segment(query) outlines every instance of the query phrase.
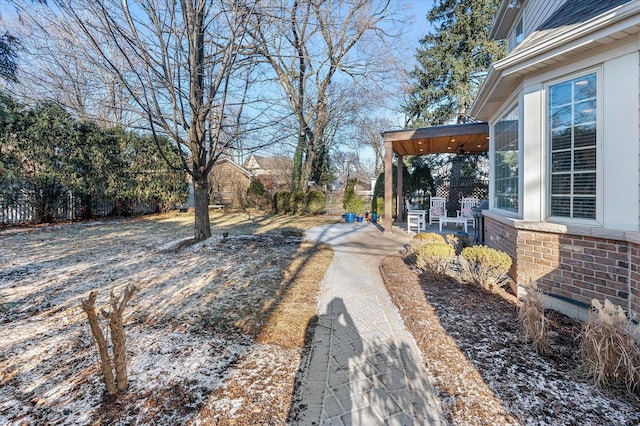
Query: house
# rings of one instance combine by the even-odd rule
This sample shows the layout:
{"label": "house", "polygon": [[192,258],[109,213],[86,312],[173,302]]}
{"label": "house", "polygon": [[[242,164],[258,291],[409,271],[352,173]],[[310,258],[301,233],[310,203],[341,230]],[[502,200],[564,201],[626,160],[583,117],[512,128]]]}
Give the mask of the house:
{"label": "house", "polygon": [[[394,153],[398,160],[397,177],[402,176],[402,156],[452,152],[462,143],[466,152],[489,152],[489,209],[483,212],[483,238],[486,245],[507,252],[514,261],[510,274],[516,283],[518,295],[526,293],[526,286],[534,282],[545,292],[544,305],[576,318],[587,319],[592,299],[606,299],[625,308],[630,318],[640,318],[640,44],[640,0],[503,0],[498,9],[490,37],[507,40],[508,52],[504,58],[492,64],[470,112],[476,123],[385,132],[385,209],[383,225],[385,234],[392,233],[392,164]],[[402,205],[402,178],[397,178],[396,205]],[[398,209],[397,222],[403,222],[403,211]]]}
{"label": "house", "polygon": [[586,319],[592,299],[606,299],[627,309],[630,317],[640,318],[640,88],[640,0],[502,0],[491,31],[491,37],[508,41],[508,55],[491,66],[470,113],[476,119],[488,122],[490,171],[489,210],[484,212],[485,244],[510,254],[514,261],[511,274],[517,283],[519,293],[526,291],[524,286],[535,281],[546,294],[545,305],[575,317]]}
{"label": "house", "polygon": [[244,164],[244,168],[257,178],[258,178],[268,192],[272,194],[282,190],[290,191],[292,187],[292,182],[291,182],[293,166],[293,161],[287,157],[281,156],[273,156],[271,157],[259,156],[252,154],[248,160]]}
{"label": "house", "polygon": [[211,204],[219,204],[236,208],[243,207],[245,203],[246,192],[253,177],[252,173],[228,158],[223,158],[218,160],[212,169],[209,178],[209,198]]}

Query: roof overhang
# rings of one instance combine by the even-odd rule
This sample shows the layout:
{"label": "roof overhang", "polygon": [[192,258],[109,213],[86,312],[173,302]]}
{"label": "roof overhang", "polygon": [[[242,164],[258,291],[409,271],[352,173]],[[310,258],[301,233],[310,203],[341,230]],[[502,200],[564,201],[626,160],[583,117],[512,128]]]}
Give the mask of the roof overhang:
{"label": "roof overhang", "polygon": [[525,2],[525,0],[503,0],[499,6],[491,29],[489,34],[489,38],[498,40],[507,38],[509,30],[511,29]]}
{"label": "roof overhang", "polygon": [[545,31],[535,31],[522,44],[503,59],[492,64],[476,99],[470,110],[470,116],[480,120],[489,121],[506,99],[514,93],[522,83],[524,77],[540,70],[569,62],[575,57],[640,32],[640,9],[635,1],[612,9],[585,22]]}
{"label": "roof overhang", "polygon": [[489,127],[487,122],[438,126],[414,129],[391,131],[387,131],[382,134],[385,142],[391,142],[393,151],[401,156],[449,153],[453,154],[459,151],[461,146],[465,153],[476,154],[488,151],[489,139]]}

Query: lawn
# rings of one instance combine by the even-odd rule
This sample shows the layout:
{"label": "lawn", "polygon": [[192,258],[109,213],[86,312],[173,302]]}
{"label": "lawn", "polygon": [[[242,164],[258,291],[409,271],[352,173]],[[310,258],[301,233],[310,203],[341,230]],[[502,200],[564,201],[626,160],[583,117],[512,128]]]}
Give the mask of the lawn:
{"label": "lawn", "polygon": [[[152,424],[179,424],[198,421],[215,424],[229,424],[229,418],[285,423],[296,373],[299,364],[307,325],[315,316],[320,282],[332,258],[331,249],[302,241],[301,230],[336,218],[276,216],[254,216],[243,213],[212,213],[213,237],[205,242],[178,249],[180,243],[193,235],[193,214],[183,214],[5,230],[0,231],[0,296],[3,302],[0,318],[3,337],[0,341],[0,424],[121,423]],[[98,291],[97,307],[106,308],[111,289],[118,295],[130,283],[138,289],[124,312],[130,386],[126,395],[115,400],[106,396],[99,372],[97,349],[80,304],[93,289]]]}

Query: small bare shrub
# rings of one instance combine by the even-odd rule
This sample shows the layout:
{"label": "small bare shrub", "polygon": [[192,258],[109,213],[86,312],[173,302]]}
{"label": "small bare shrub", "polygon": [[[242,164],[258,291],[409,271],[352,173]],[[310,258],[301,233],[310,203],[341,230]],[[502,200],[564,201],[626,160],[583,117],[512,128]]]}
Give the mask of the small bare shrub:
{"label": "small bare shrub", "polygon": [[604,305],[594,298],[589,321],[584,324],[580,335],[583,360],[580,369],[598,386],[602,388],[623,388],[631,395],[640,396],[640,348],[629,331],[629,321],[623,309],[619,306],[614,306],[609,300],[605,299]]}
{"label": "small bare shrub", "polygon": [[485,246],[471,246],[463,249],[459,258],[461,278],[465,281],[478,285],[488,291],[495,291],[504,279],[512,263],[512,261],[508,254]]}
{"label": "small bare shrub", "polygon": [[523,327],[525,341],[532,344],[535,351],[541,355],[548,355],[551,350],[548,338],[548,330],[541,299],[541,293],[538,289],[535,284],[527,286],[527,296],[520,307],[518,317]]}
{"label": "small bare shrub", "polygon": [[123,314],[125,306],[133,296],[136,287],[128,284],[121,298],[117,297],[112,290],[110,300],[111,312],[101,310],[102,315],[108,320],[113,349],[113,356],[109,356],[108,343],[100,326],[95,306],[97,291],[91,291],[88,299],[81,302],[81,307],[87,315],[92,333],[97,342],[104,382],[109,395],[114,395],[125,392],[128,388],[128,377],[126,367],[126,341],[123,324]]}
{"label": "small bare shrub", "polygon": [[456,254],[459,255],[464,248],[471,246],[471,238],[467,235],[461,236],[452,234],[448,234],[446,237],[446,242],[454,247]]}
{"label": "small bare shrub", "polygon": [[427,243],[415,248],[416,260],[416,266],[426,272],[430,272],[439,275],[444,275],[449,268],[455,256],[455,252],[452,246],[445,243],[440,243],[434,242],[432,243]]}

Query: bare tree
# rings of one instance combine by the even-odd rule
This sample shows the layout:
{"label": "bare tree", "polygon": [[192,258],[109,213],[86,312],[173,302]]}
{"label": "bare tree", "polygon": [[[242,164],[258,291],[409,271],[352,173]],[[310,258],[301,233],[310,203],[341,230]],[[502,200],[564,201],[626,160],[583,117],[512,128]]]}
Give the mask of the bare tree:
{"label": "bare tree", "polygon": [[101,311],[104,317],[108,319],[113,347],[113,357],[109,357],[108,343],[100,326],[98,316],[96,312],[95,303],[97,296],[97,291],[91,291],[88,299],[81,302],[81,307],[87,315],[92,333],[98,346],[104,383],[109,394],[114,395],[124,392],[128,389],[128,380],[126,354],[126,341],[123,320],[124,309],[135,293],[136,287],[130,284],[125,289],[121,297],[116,296],[112,289],[110,296],[111,311]]}
{"label": "bare tree", "polygon": [[337,82],[348,79],[354,87],[366,79],[368,84],[373,84],[372,78],[380,69],[376,67],[386,62],[381,58],[390,52],[383,46],[389,35],[382,30],[382,23],[394,16],[389,1],[353,0],[328,1],[324,0],[266,0],[251,28],[251,32],[259,52],[271,66],[295,116],[298,126],[298,138],[294,159],[294,185],[299,189],[305,188],[308,181],[322,182],[328,167],[329,152],[326,131],[330,123],[335,99],[331,90]]}
{"label": "bare tree", "polygon": [[[125,92],[128,97],[118,106],[114,98],[114,108],[124,108],[123,103],[144,120],[154,135],[166,135],[175,142],[174,148],[180,156],[182,164],[169,164],[175,168],[182,168],[190,174],[194,185],[195,205],[195,221],[194,238],[200,241],[211,236],[208,208],[208,176],[216,161],[231,150],[238,139],[238,130],[243,128],[232,115],[243,114],[239,106],[246,94],[246,78],[238,78],[239,70],[249,61],[240,54],[247,25],[253,12],[253,0],[222,0],[213,2],[206,0],[55,0],[56,8],[49,8],[50,22],[58,21],[67,31],[76,32],[81,44],[73,46],[75,56],[82,54],[82,58],[92,71],[100,73],[102,90],[115,96]],[[230,122],[234,126],[230,132],[226,127]]]}

